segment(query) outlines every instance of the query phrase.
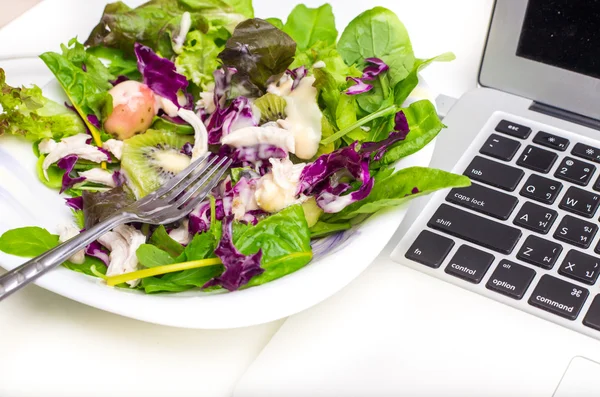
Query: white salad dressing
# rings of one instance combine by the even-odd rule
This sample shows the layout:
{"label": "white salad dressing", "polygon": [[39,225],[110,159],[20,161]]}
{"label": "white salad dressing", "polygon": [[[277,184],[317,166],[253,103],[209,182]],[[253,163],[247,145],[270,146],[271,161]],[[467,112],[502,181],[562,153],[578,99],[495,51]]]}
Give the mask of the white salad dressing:
{"label": "white salad dressing", "polygon": [[177,36],[173,39],[173,51],[178,54],[182,53],[183,46],[187,35],[191,27],[192,21],[190,13],[186,11],[182,14],[179,32]]}
{"label": "white salad dressing", "polygon": [[272,83],[267,87],[267,92],[276,95],[281,96],[285,96],[289,95],[292,91],[294,81],[288,74],[284,74],[278,82]]}
{"label": "white salad dressing", "polygon": [[123,141],[118,140],[114,139],[110,139],[103,143],[102,147],[106,150],[113,154],[116,159],[121,160],[123,148]]}
{"label": "white salad dressing", "polygon": [[48,179],[47,170],[52,164],[69,155],[76,155],[80,158],[99,163],[104,161],[108,161],[109,159],[107,155],[96,147],[85,143],[91,137],[86,134],[78,134],[63,139],[54,146],[52,145],[47,145],[53,148],[47,155],[43,162],[42,166],[45,178]]}
{"label": "white salad dressing", "polygon": [[305,163],[294,164],[288,159],[272,159],[269,160],[272,165],[272,170],[258,180],[255,196],[258,206],[266,212],[275,213],[291,205],[303,202],[307,197],[297,198],[296,194],[301,173],[305,166]]}
{"label": "white salad dressing", "polygon": [[221,142],[223,144],[229,145],[237,148],[241,147],[254,146],[260,144],[270,144],[286,150],[288,152],[295,153],[296,149],[294,135],[292,131],[273,126],[266,126],[258,127],[252,126],[238,129],[222,137]]}
{"label": "white salad dressing", "polygon": [[93,168],[87,171],[78,172],[78,176],[85,177],[87,182],[91,182],[101,184],[110,187],[116,187],[116,184],[113,178],[113,174],[109,171],[99,168]]}
{"label": "white salad dressing", "polygon": [[[108,276],[114,276],[132,272],[138,270],[138,262],[136,252],[139,247],[146,242],[146,236],[132,226],[123,225],[116,228],[112,231],[105,234],[98,239],[101,244],[111,251],[109,257],[109,265],[106,274]],[[127,282],[131,287],[135,287],[141,280],[132,280]]]}
{"label": "white salad dressing", "polygon": [[[57,227],[57,231],[59,235],[59,242],[63,243],[76,236],[80,233],[79,228],[72,224],[62,224]],[[85,260],[85,250],[80,250],[71,256],[69,259],[72,263],[77,264],[82,264]]]}
{"label": "white salad dressing", "polygon": [[141,99],[144,95],[142,89],[148,87],[144,84],[133,80],[128,80],[120,83],[110,89],[109,93],[112,97],[113,109],[120,105],[129,105],[132,101]]}

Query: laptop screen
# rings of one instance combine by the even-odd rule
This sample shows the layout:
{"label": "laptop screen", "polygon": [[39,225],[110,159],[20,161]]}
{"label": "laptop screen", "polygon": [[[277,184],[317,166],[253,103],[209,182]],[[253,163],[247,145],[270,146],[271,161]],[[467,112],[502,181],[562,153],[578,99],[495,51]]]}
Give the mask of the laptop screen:
{"label": "laptop screen", "polygon": [[529,0],[517,49],[518,56],[596,78],[600,78],[600,0]]}

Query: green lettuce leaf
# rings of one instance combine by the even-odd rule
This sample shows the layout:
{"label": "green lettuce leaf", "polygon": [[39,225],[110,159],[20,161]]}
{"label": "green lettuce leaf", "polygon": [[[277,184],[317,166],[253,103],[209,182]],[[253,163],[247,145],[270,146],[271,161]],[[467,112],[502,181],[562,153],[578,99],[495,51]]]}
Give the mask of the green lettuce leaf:
{"label": "green lettuce leaf", "polygon": [[398,83],[394,88],[394,95],[395,103],[401,106],[418,84],[418,73],[433,62],[448,62],[455,59],[455,54],[448,52],[426,60],[420,59],[416,60],[413,69],[406,78]]}
{"label": "green lettuce leaf", "polygon": [[24,87],[18,88],[7,84],[4,70],[0,68],[0,104],[4,112],[0,115],[0,135],[5,133],[22,136],[31,141],[36,141],[46,138],[58,139],[85,132],[85,126],[77,114],[64,106],[44,97],[40,88],[36,86],[29,88]]}
{"label": "green lettuce leaf", "polygon": [[198,31],[193,31],[188,34],[185,44],[181,53],[175,60],[178,72],[182,74],[200,88],[205,89],[209,83],[213,81],[213,73],[220,65],[218,58],[219,53],[223,50],[223,46],[218,46],[210,36]]}
{"label": "green lettuce leaf", "polygon": [[311,238],[319,238],[324,237],[331,234],[350,229],[353,225],[349,222],[328,223],[323,221],[318,221],[315,225],[310,228]]}
{"label": "green lettuce leaf", "polygon": [[330,4],[325,4],[317,8],[310,8],[303,4],[298,4],[292,11],[288,17],[287,21],[282,30],[296,41],[298,51],[304,51],[312,47],[319,42],[325,43],[327,45],[335,45],[338,34],[335,24],[335,18]]}
{"label": "green lettuce leaf", "polygon": [[150,128],[154,130],[170,131],[182,135],[194,135],[194,130],[192,126],[188,124],[177,124],[160,117],[155,116],[152,124]]}
{"label": "green lettuce leaf", "polygon": [[108,61],[108,66],[107,66],[109,73],[115,76],[126,76],[133,80],[141,81],[142,77],[137,66],[137,61],[134,57],[128,56],[121,50],[114,48],[110,48],[102,46],[87,48],[87,52],[100,59]]}

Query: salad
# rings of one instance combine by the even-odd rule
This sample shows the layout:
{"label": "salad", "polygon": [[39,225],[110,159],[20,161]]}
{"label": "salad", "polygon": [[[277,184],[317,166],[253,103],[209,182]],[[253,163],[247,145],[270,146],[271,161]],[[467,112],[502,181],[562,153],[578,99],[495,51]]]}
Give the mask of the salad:
{"label": "salad", "polygon": [[0,68],[0,134],[18,135],[32,142],[40,181],[65,197],[65,205],[72,209],[73,220],[52,232],[38,227],[15,228],[0,236],[0,251],[29,258],[40,255],[158,188],[192,162],[210,152],[231,157],[234,165],[208,198],[178,223],[158,227],[134,223],[116,228],[70,258],[63,266],[104,280],[107,285],[141,290],[147,293],[178,292],[192,289],[233,291],[267,283],[304,267],[313,259],[312,242],[352,228],[379,210],[400,205],[411,198],[445,188],[469,186],[469,178],[422,166],[396,170],[394,163],[427,145],[444,128],[431,101],[423,100],[404,105],[418,83],[419,71],[432,62],[453,60],[452,53],[425,60],[415,57],[407,31],[394,12],[378,6],[357,16],[339,36],[330,4],[315,8],[297,5],[286,20],[255,18],[251,0],[152,0],[134,9],[121,2],[110,3],[84,43],[75,37],[55,52],[46,52],[40,56],[64,90],[68,101],[60,104],[44,96],[40,87],[13,87],[7,84],[4,71]]}

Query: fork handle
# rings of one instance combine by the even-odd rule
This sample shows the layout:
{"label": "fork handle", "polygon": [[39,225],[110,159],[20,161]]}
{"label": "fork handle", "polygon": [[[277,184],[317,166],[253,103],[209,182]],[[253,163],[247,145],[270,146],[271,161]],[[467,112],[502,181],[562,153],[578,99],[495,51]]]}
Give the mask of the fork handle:
{"label": "fork handle", "polygon": [[71,256],[99,238],[100,236],[118,226],[131,221],[131,216],[127,214],[119,214],[109,218],[41,255],[0,276],[0,301],[64,262]]}

